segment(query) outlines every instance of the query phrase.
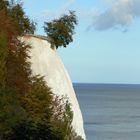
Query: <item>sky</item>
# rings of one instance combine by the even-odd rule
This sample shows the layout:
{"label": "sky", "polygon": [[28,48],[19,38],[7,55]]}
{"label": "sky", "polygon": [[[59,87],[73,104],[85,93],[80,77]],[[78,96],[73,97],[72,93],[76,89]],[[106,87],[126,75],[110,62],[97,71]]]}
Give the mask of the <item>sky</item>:
{"label": "sky", "polygon": [[66,48],[61,47],[57,50],[68,71],[73,82],[84,83],[113,83],[136,84],[140,84],[140,25],[140,0],[58,0],[23,0],[24,5],[23,6],[27,15],[32,19],[38,23],[37,28],[36,34],[45,35],[43,28],[44,21],[50,21],[54,19],[58,18],[64,14],[67,14],[69,10],[75,10],[78,20],[78,25],[76,26],[75,33],[73,38],[73,42]]}

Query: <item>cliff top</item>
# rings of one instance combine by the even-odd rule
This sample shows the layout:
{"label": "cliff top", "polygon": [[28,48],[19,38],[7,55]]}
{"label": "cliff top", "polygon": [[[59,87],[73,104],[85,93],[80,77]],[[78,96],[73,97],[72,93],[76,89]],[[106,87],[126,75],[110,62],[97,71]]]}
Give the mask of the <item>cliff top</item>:
{"label": "cliff top", "polygon": [[54,50],[56,50],[56,47],[55,47],[53,39],[49,38],[51,37],[41,35],[27,34],[23,35],[28,38],[29,37],[34,37],[39,39],[48,41],[51,45],[51,48]]}
{"label": "cliff top", "polygon": [[37,38],[48,41],[48,42],[53,43],[53,41],[50,37],[41,35],[28,34],[23,35],[26,37],[33,37]]}

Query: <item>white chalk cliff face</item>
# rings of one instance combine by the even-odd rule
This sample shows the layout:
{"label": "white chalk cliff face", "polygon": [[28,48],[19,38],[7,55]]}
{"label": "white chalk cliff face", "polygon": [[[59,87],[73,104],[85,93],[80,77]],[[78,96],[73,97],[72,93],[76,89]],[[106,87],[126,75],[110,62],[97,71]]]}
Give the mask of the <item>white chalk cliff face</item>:
{"label": "white chalk cliff face", "polygon": [[70,103],[71,103],[74,117],[72,123],[73,127],[77,133],[78,135],[82,136],[84,140],[86,139],[83,127],[83,120],[80,108],[77,100],[76,95],[74,91],[72,83],[68,74],[59,56],[58,56],[56,51],[52,50],[50,46],[51,46],[49,42],[45,40],[32,36],[26,36],[21,39],[21,40],[28,44],[32,46],[31,50],[30,50],[29,54],[31,57],[29,61],[31,62],[31,67],[33,74],[34,75],[41,74],[39,75],[44,76],[44,78],[48,85],[52,90],[54,94],[59,95],[63,95],[68,97]]}

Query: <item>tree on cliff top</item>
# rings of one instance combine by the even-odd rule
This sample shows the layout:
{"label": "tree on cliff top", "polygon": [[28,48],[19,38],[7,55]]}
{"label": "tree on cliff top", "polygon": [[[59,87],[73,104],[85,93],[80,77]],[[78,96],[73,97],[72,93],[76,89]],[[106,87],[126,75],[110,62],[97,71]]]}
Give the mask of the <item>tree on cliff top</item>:
{"label": "tree on cliff top", "polygon": [[74,11],[70,11],[69,14],[70,15],[64,15],[58,19],[56,19],[51,22],[45,22],[44,29],[48,36],[49,37],[54,41],[52,42],[56,47],[57,49],[60,46],[67,47],[68,44],[73,41],[72,35],[74,34],[75,25],[77,25],[77,18]]}

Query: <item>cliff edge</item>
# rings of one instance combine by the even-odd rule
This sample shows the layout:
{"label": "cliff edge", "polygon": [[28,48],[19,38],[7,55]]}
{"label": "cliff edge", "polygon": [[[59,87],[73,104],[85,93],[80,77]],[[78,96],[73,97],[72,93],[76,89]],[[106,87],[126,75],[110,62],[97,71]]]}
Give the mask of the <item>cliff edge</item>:
{"label": "cliff edge", "polygon": [[31,57],[29,61],[31,62],[31,68],[34,76],[39,74],[42,76],[44,76],[44,78],[48,85],[52,90],[54,94],[59,95],[67,96],[71,105],[71,107],[73,111],[73,115],[74,115],[72,124],[74,128],[78,135],[82,136],[84,140],[86,140],[85,134],[83,126],[83,120],[80,108],[77,100],[76,95],[74,91],[72,83],[66,69],[65,68],[60,58],[55,50],[51,49],[51,44],[43,37],[27,35],[27,36],[22,37],[22,39],[21,40],[30,45],[31,46],[32,46],[30,51],[29,54]]}

